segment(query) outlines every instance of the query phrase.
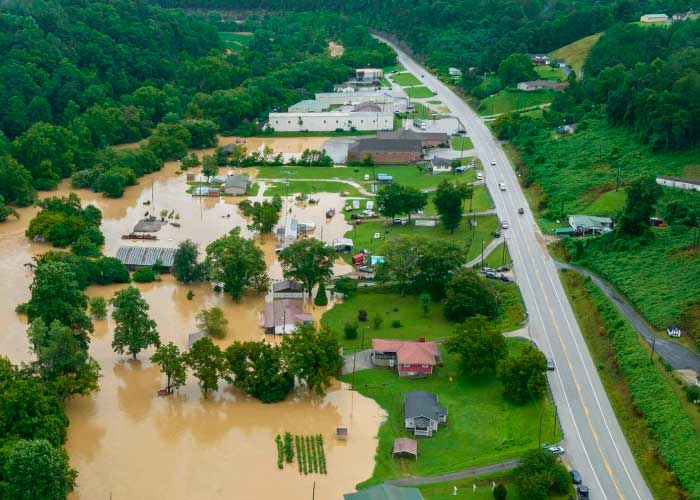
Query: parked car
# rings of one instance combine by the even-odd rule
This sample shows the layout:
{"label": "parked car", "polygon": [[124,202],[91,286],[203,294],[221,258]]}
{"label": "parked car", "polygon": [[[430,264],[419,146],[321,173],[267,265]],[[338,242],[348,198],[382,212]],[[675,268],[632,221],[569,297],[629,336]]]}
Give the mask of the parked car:
{"label": "parked car", "polygon": [[495,271],[493,268],[487,267],[483,267],[481,270],[482,273],[492,272],[496,272]]}
{"label": "parked car", "polygon": [[507,283],[512,283],[512,279],[505,275],[501,275],[497,278],[501,281]]}
{"label": "parked car", "polygon": [[483,176],[484,177],[482,172],[477,172],[476,175],[477,180],[483,180]]}
{"label": "parked car", "polygon": [[369,174],[364,174],[363,178],[365,182],[370,180],[370,178]]}
{"label": "parked car", "polygon": [[506,221],[505,220],[501,221],[501,228],[504,229],[508,229],[509,225],[510,224]]}
{"label": "parked car", "polygon": [[506,184],[503,182],[499,182],[498,185],[500,191],[506,191]]}
{"label": "parked car", "polygon": [[453,173],[456,174],[460,174],[465,172],[467,167],[465,166],[458,166],[453,169]]}
{"label": "parked car", "polygon": [[518,212],[521,216],[522,215],[524,214],[524,210],[521,206],[518,210]]}
{"label": "parked car", "polygon": [[458,129],[456,132],[457,134],[462,135],[466,134],[466,130],[462,129]]}
{"label": "parked car", "polygon": [[510,270],[509,266],[502,265],[504,266],[500,266],[497,268],[496,269],[497,272],[506,272]]}
{"label": "parked car", "polygon": [[581,500],[585,500],[589,499],[589,490],[587,486],[581,485],[577,487],[577,491],[578,497]]}
{"label": "parked car", "polygon": [[394,224],[406,225],[408,221],[406,220],[408,219],[398,218],[394,218],[393,221]]}
{"label": "parked car", "polygon": [[553,445],[551,446],[546,446],[546,449],[552,453],[558,455],[564,454],[565,452],[564,448],[558,445]]}
{"label": "parked car", "polygon": [[582,479],[579,472],[576,470],[571,470],[570,472],[573,484],[578,485],[582,484]]}
{"label": "parked car", "polygon": [[497,165],[496,164],[496,161],[495,160],[491,160],[490,164],[493,166]]}
{"label": "parked car", "polygon": [[485,273],[485,275],[486,277],[492,279],[498,279],[498,274],[492,271],[489,271]]}
{"label": "parked car", "polygon": [[551,371],[555,370],[555,366],[554,361],[548,358],[547,361],[547,368],[550,372]]}
{"label": "parked car", "polygon": [[500,231],[498,229],[491,234],[495,237],[493,238],[499,238],[501,235]]}

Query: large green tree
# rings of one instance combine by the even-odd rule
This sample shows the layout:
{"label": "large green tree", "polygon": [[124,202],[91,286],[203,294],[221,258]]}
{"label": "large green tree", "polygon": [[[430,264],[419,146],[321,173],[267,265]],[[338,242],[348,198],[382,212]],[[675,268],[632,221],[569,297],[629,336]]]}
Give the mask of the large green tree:
{"label": "large green tree", "polygon": [[185,357],[172,341],[167,344],[163,344],[159,346],[154,354],[150,358],[152,362],[159,366],[161,370],[166,376],[166,390],[169,395],[175,390],[185,384],[187,375]]}
{"label": "large green tree", "polygon": [[10,203],[14,203],[20,206],[25,206],[31,204],[36,197],[36,193],[32,184],[32,177],[28,170],[18,163],[15,159],[8,155],[2,155],[0,158],[0,196],[3,196],[6,202]]}
{"label": "large green tree", "polygon": [[225,350],[225,354],[228,364],[229,371],[228,380],[245,392],[265,403],[270,403],[284,400],[293,387],[294,383],[294,377],[287,370],[283,359],[281,347],[262,342],[235,342]]}
{"label": "large green tree", "polygon": [[185,283],[190,283],[200,281],[203,277],[203,266],[197,262],[198,256],[198,249],[195,243],[188,239],[183,241],[179,244],[174,256],[173,265],[171,271],[178,281]]}
{"label": "large green tree", "polygon": [[451,321],[461,322],[468,318],[478,315],[494,318],[498,311],[497,298],[491,285],[482,278],[472,269],[462,269],[451,278],[446,287],[446,294],[443,311],[446,318]]}
{"label": "large green tree", "polygon": [[505,396],[522,405],[532,399],[540,399],[547,389],[547,380],[545,374],[547,367],[547,362],[544,354],[532,345],[527,344],[522,349],[519,355],[505,359],[498,365],[497,376],[503,387]]}
{"label": "large green tree", "polygon": [[444,344],[449,353],[460,355],[460,367],[463,372],[469,375],[478,375],[495,371],[498,363],[507,357],[508,353],[505,339],[501,333],[497,331],[489,320],[483,316],[476,316],[465,321],[456,328],[454,335],[446,340]]}
{"label": "large green tree", "polygon": [[273,229],[278,222],[280,217],[280,207],[266,200],[261,203],[256,201],[252,206],[252,210],[251,214],[252,220],[248,227],[249,230],[258,232],[261,234],[267,234],[271,233]]}
{"label": "large green tree", "polygon": [[537,449],[526,452],[517,468],[513,472],[514,483],[520,497],[535,500],[546,500],[552,495],[567,495],[571,482],[569,473],[558,457],[547,450]]}
{"label": "large green tree", "polygon": [[226,336],[228,325],[228,321],[226,318],[222,309],[216,306],[209,309],[203,309],[195,316],[197,328],[204,334],[217,338],[222,338]]}
{"label": "large green tree", "polygon": [[453,234],[460,223],[462,218],[462,201],[463,193],[457,186],[445,179],[438,185],[433,202],[436,207],[443,225]]}
{"label": "large green tree", "polygon": [[269,279],[266,273],[266,266],[262,250],[255,245],[254,241],[240,236],[240,228],[237,227],[227,235],[213,242],[206,247],[207,255],[205,264],[209,278],[216,283],[222,283],[225,291],[236,301],[240,300],[245,292],[250,289],[261,292],[267,290],[269,286]]}
{"label": "large green tree", "polygon": [[115,322],[114,335],[112,346],[115,352],[122,354],[127,353],[135,359],[140,351],[151,346],[160,347],[160,337],[157,330],[157,324],[148,316],[149,305],[143,298],[139,290],[132,285],[114,294],[116,295],[110,300],[114,308],[112,315]]}
{"label": "large green tree", "polygon": [[498,71],[498,75],[505,85],[512,85],[522,81],[534,80],[537,76],[533,68],[533,65],[529,55],[521,53],[513,53],[506,58],[499,64]]}
{"label": "large green tree", "polygon": [[185,361],[187,366],[192,370],[195,377],[199,380],[199,384],[206,399],[210,391],[218,389],[219,380],[225,377],[228,372],[226,358],[220,348],[214,344],[209,337],[203,337],[194,343],[191,348],[185,355]]}
{"label": "large green tree", "polygon": [[77,474],[69,465],[67,454],[61,450],[53,447],[47,440],[19,440],[12,444],[7,455],[7,459],[4,472],[7,479],[5,493],[8,499],[19,500],[65,500],[67,495],[74,487]]}
{"label": "large green tree", "polygon": [[650,217],[654,215],[655,207],[657,201],[661,194],[661,187],[658,185],[653,177],[639,178],[627,188],[627,198],[625,207],[620,218],[619,227],[619,231],[624,235],[631,237],[638,237],[648,233],[650,229]]}
{"label": "large green tree", "polygon": [[290,374],[296,377],[319,395],[323,395],[325,391],[331,384],[331,379],[341,370],[344,361],[340,353],[340,346],[335,335],[327,329],[323,328],[319,330],[312,324],[298,326],[294,334],[286,336],[282,342],[282,351]]}
{"label": "large green tree", "polygon": [[311,298],[314,285],[327,281],[333,276],[333,265],[337,255],[334,249],[322,241],[312,238],[305,238],[293,243],[282,250],[279,254],[279,258],[285,278],[300,281]]}

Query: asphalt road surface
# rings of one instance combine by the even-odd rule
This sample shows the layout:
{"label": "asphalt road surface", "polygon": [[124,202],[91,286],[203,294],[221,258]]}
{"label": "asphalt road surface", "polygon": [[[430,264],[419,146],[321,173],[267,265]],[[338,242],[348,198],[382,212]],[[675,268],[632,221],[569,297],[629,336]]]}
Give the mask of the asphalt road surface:
{"label": "asphalt road surface", "polygon": [[[554,360],[556,369],[547,374],[565,438],[562,444],[566,450],[566,460],[580,472],[584,483],[589,487],[591,499],[649,499],[653,498],[636,464],[605,393],[558,275],[555,264],[546,250],[544,241],[521,189],[515,173],[504,151],[477,114],[435,77],[390,43],[396,51],[401,64],[425,85],[437,93],[436,97],[449,107],[453,114],[462,121],[485,167],[485,179],[500,218],[510,223],[510,228],[503,231],[514,265],[514,271],[528,311],[530,335],[549,358]],[[525,208],[524,216],[517,213],[519,207]],[[497,185],[502,182],[506,184],[504,192]],[[542,433],[551,438],[551,429]]]}

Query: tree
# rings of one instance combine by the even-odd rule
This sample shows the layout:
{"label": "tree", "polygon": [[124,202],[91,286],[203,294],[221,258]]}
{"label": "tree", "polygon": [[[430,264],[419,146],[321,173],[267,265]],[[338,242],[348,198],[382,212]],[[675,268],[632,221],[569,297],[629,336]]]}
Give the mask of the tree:
{"label": "tree", "polygon": [[219,174],[219,166],[216,161],[215,157],[211,155],[206,155],[203,157],[202,168],[201,174],[210,179],[215,176]]}
{"label": "tree", "polygon": [[226,236],[219,239],[207,246],[207,254],[205,265],[210,279],[216,283],[222,283],[225,291],[236,301],[240,300],[246,290],[251,289],[261,292],[266,291],[269,287],[269,279],[266,273],[266,267],[262,251],[253,241],[240,236],[240,228],[237,227]]}
{"label": "tree", "polygon": [[283,401],[294,385],[294,377],[286,371],[281,348],[264,342],[235,342],[225,350],[225,354],[229,371],[227,379],[237,387],[264,403]]}
{"label": "tree", "polygon": [[82,291],[73,272],[68,264],[55,261],[50,261],[40,265],[35,269],[34,280],[30,286],[31,296],[27,304],[26,309],[28,320],[31,324],[38,319],[42,319],[45,325],[50,325],[56,320],[71,328],[73,332],[81,338],[82,345],[87,348],[89,341],[88,334],[93,331],[93,325],[87,314],[88,301],[86,296]]}
{"label": "tree", "polygon": [[285,248],[280,252],[279,257],[285,279],[293,279],[301,282],[311,298],[313,287],[320,282],[329,280],[333,274],[333,265],[337,255],[334,249],[323,242],[314,238],[306,238],[293,243]]}
{"label": "tree", "polygon": [[478,315],[494,318],[499,310],[495,294],[491,286],[472,269],[462,269],[451,278],[446,287],[446,297],[444,303],[443,313],[449,321],[461,322],[468,318]]}
{"label": "tree", "polygon": [[423,310],[424,316],[427,316],[430,310],[431,297],[429,293],[425,292],[423,292],[419,294],[419,300],[421,304]]}
{"label": "tree", "polygon": [[52,189],[56,187],[60,179],[68,177],[73,172],[79,151],[78,138],[66,127],[40,122],[33,125],[14,142],[14,155],[18,162],[26,167],[32,175],[35,189]]}
{"label": "tree", "polygon": [[220,379],[226,376],[227,372],[226,359],[223,353],[218,346],[214,345],[209,337],[203,337],[194,343],[189,351],[185,355],[185,363],[193,372],[195,377],[199,380],[199,384],[206,398],[209,392],[218,389],[218,383]]}
{"label": "tree", "polygon": [[92,318],[100,320],[105,319],[107,315],[107,300],[103,297],[98,296],[89,299],[89,303],[90,313]]}
{"label": "tree", "polygon": [[419,293],[428,292],[433,300],[441,300],[445,294],[445,288],[452,275],[460,269],[466,261],[466,252],[455,243],[418,238],[415,252],[417,256],[417,269],[412,281],[412,288]]}
{"label": "tree", "polygon": [[149,305],[142,297],[140,291],[132,285],[115,294],[111,301],[114,308],[112,316],[116,324],[112,344],[114,351],[119,354],[129,353],[135,359],[140,351],[151,346],[160,347],[160,337],[157,331],[155,322],[148,316]]}
{"label": "tree", "polygon": [[493,490],[493,494],[494,500],[506,500],[507,496],[507,490],[506,486],[502,483],[497,483]]}
{"label": "tree", "polygon": [[350,297],[357,291],[358,285],[358,280],[348,277],[341,277],[335,281],[334,287],[333,289],[335,293],[339,293],[346,297]]}
{"label": "tree", "polygon": [[326,292],[325,283],[322,281],[319,285],[316,296],[313,303],[317,306],[325,306],[328,304],[328,300]]}
{"label": "tree", "polygon": [[340,347],[336,337],[328,329],[324,328],[317,330],[313,324],[307,324],[298,326],[293,335],[285,336],[282,342],[282,350],[289,373],[305,383],[310,390],[314,390],[319,396],[323,396],[326,390],[331,384],[331,378],[339,372],[343,365],[343,359],[340,353]]}
{"label": "tree", "polygon": [[224,338],[226,335],[228,326],[228,322],[221,308],[217,307],[213,307],[210,309],[204,309],[196,315],[196,324],[198,329],[205,334],[217,338]]}
{"label": "tree", "polygon": [[528,343],[522,349],[518,356],[505,359],[498,365],[497,376],[503,387],[505,396],[517,403],[523,404],[533,399],[539,399],[547,389],[547,380],[545,374],[547,367],[547,362],[544,354]]}
{"label": "tree", "polygon": [[32,177],[28,170],[18,163],[15,159],[8,155],[0,155],[0,195],[4,198],[7,203],[14,203],[20,206],[26,206],[32,203],[36,197],[36,192],[32,184]]}
{"label": "tree", "polygon": [[133,281],[137,283],[150,283],[156,280],[158,276],[152,267],[143,267],[136,270],[133,274]]}
{"label": "tree", "polygon": [[400,184],[392,183],[380,189],[377,195],[377,203],[380,213],[385,216],[392,219],[398,215],[404,213],[404,200],[403,202],[404,189]]}
{"label": "tree", "polygon": [[266,200],[261,203],[256,201],[252,206],[251,211],[252,222],[248,225],[248,229],[252,231],[256,231],[261,234],[269,234],[278,222],[280,215],[280,207]]}
{"label": "tree", "polygon": [[462,192],[454,185],[445,179],[438,185],[434,199],[434,203],[440,216],[442,224],[453,233],[460,223],[462,218]]}
{"label": "tree", "polygon": [[171,271],[178,281],[185,283],[190,283],[200,281],[203,277],[203,267],[197,262],[198,256],[198,249],[195,243],[188,239],[183,241],[179,244],[173,260],[173,265]]}
{"label": "tree", "polygon": [[180,351],[178,347],[172,342],[167,343],[169,344],[160,345],[150,359],[154,363],[158,365],[167,378],[166,387],[167,394],[171,394],[175,390],[185,384],[187,375],[184,355]]}
{"label": "tree", "polygon": [[513,472],[514,483],[520,498],[526,498],[534,500],[545,500],[550,498],[550,494],[563,495],[568,492],[570,485],[570,475],[557,456],[544,449],[535,449],[525,453],[519,465]]}
{"label": "tree", "polygon": [[384,244],[383,249],[385,261],[378,269],[378,277],[382,280],[396,283],[402,296],[406,294],[418,270],[418,255],[416,251],[420,243],[419,238],[402,235],[397,238],[391,239]]}
{"label": "tree", "polygon": [[622,234],[631,237],[638,237],[648,233],[650,226],[649,220],[654,214],[654,208],[657,201],[661,194],[661,188],[652,176],[636,180],[627,189],[627,199],[626,204],[620,219],[619,230]]}
{"label": "tree", "polygon": [[498,74],[504,84],[508,86],[523,81],[533,80],[538,77],[534,70],[532,62],[529,55],[521,53],[515,53],[510,55],[499,64],[498,69]]}
{"label": "tree", "polygon": [[700,347],[700,300],[695,300],[686,305],[681,312],[679,320],[679,325],[682,331],[686,333],[691,338],[695,340],[696,344]]}
{"label": "tree", "polygon": [[94,359],[90,357],[81,337],[75,335],[70,328],[55,320],[48,326],[43,321],[40,317],[29,325],[28,334],[32,351],[36,356],[35,365],[43,379],[50,382],[56,391],[64,397],[73,394],[88,394],[98,388],[99,367]]}
{"label": "tree", "polygon": [[402,198],[403,202],[403,209],[402,213],[406,213],[408,215],[409,225],[411,220],[411,214],[423,210],[427,202],[428,194],[412,187],[405,187],[403,190],[403,194]]}
{"label": "tree", "polygon": [[199,157],[194,152],[184,156],[181,160],[181,170],[186,170],[200,166],[201,164]]}
{"label": "tree", "polygon": [[467,320],[456,328],[454,335],[444,342],[448,353],[460,355],[460,368],[466,375],[479,375],[494,371],[499,362],[506,358],[508,353],[505,339],[501,333],[496,330],[485,316],[476,316]]}
{"label": "tree", "polygon": [[46,440],[40,439],[36,440],[19,440],[12,444],[9,450],[5,467],[4,475],[7,479],[5,494],[14,500],[65,500],[66,496],[74,487],[77,473],[69,467],[68,456],[64,451],[54,447]]}

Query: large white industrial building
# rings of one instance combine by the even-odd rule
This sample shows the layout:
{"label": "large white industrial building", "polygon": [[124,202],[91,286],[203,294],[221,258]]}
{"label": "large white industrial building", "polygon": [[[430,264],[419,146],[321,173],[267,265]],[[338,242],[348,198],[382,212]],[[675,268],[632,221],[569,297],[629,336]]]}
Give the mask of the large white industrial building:
{"label": "large white industrial building", "polygon": [[344,130],[348,131],[354,129],[359,131],[386,130],[392,130],[394,114],[390,112],[346,112],[333,111],[329,112],[307,112],[269,113],[269,126],[279,132],[325,131],[330,132],[338,130]]}
{"label": "large white industrial building", "polygon": [[316,93],[315,100],[329,105],[354,105],[368,102],[379,103],[392,103],[397,99],[385,91],[356,91],[354,92],[338,92]]}

